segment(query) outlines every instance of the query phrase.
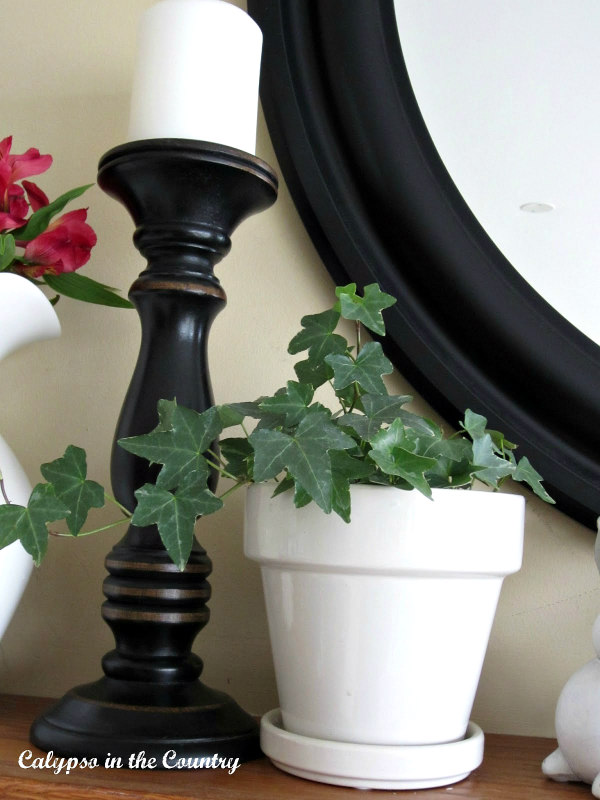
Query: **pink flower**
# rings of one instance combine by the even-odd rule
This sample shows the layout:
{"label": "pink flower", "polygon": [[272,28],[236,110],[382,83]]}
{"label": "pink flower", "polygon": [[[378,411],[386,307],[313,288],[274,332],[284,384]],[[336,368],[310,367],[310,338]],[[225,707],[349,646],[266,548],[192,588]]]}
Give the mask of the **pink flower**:
{"label": "pink flower", "polygon": [[0,212],[0,232],[13,230],[20,227],[25,224],[27,215],[29,211],[29,206],[24,196],[25,192],[19,185],[12,185],[7,188],[5,195],[4,210]]}
{"label": "pink flower", "polygon": [[[48,169],[52,163],[52,157],[48,155],[40,155],[39,150],[31,148],[21,155],[10,155],[12,137],[8,137],[0,141],[0,231],[9,231],[20,227],[25,224],[29,208],[24,189],[16,183],[27,177],[41,173]],[[38,208],[48,203],[47,196],[34,184],[25,180],[24,183],[29,201],[34,212]]]}
{"label": "pink flower", "polygon": [[89,261],[91,250],[98,241],[95,232],[85,221],[87,217],[87,209],[80,209],[66,213],[50,224],[47,230],[25,245],[24,258],[30,263],[20,267],[19,271],[33,277],[39,277],[45,273],[52,274],[58,274],[75,271]]}
{"label": "pink flower", "polygon": [[12,144],[12,135],[0,141],[0,196],[4,197],[9,186],[25,178],[45,172],[52,165],[52,155],[43,155],[35,148],[31,148],[21,155],[9,155]]}
{"label": "pink flower", "polygon": [[31,207],[34,212],[49,204],[49,200],[47,196],[37,185],[32,182],[23,180],[22,185],[26,191],[28,200]]}

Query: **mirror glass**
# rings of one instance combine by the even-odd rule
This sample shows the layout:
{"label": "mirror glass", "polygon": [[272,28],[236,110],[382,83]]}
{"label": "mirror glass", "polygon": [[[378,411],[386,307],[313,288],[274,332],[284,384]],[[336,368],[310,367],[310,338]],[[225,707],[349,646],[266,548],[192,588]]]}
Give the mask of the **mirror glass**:
{"label": "mirror glass", "polygon": [[593,341],[600,345],[600,317],[597,306],[600,289],[599,205],[600,163],[597,153],[600,140],[600,109],[598,82],[600,71],[600,3],[594,0],[450,0],[394,0],[401,46],[414,92],[431,137],[453,181],[486,232],[525,280],[554,308]]}

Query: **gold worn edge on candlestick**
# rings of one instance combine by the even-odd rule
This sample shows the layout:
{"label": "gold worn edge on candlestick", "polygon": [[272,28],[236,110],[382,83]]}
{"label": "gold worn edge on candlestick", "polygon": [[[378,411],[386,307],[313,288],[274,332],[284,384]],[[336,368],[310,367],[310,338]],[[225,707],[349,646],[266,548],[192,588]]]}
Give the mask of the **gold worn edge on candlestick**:
{"label": "gold worn edge on candlestick", "polygon": [[217,143],[198,140],[173,138],[138,140],[118,145],[106,152],[99,161],[98,169],[99,173],[123,160],[129,161],[135,155],[144,155],[157,150],[163,153],[168,152],[170,148],[173,153],[180,152],[198,156],[204,156],[203,160],[212,163],[234,166],[263,180],[277,193],[279,185],[278,177],[273,169],[267,162],[253,154],[231,147]]}
{"label": "gold worn edge on candlestick", "polygon": [[207,622],[209,615],[208,607],[200,612],[196,611],[190,612],[183,611],[175,612],[160,612],[114,608],[104,604],[101,611],[103,619],[114,621],[122,620],[146,622],[175,623],[186,623]]}
{"label": "gold worn edge on candlestick", "polygon": [[173,563],[141,562],[133,562],[119,561],[108,558],[105,561],[105,565],[108,570],[112,569],[125,571],[130,570],[156,572],[164,572],[181,574],[190,573],[199,573],[203,572],[210,575],[210,567],[206,564],[187,564],[183,572]]}
{"label": "gold worn edge on candlestick", "polygon": [[164,588],[140,588],[120,586],[110,583],[105,592],[110,598],[122,596],[133,597],[148,597],[168,600],[187,599],[207,599],[211,596],[208,588],[198,589],[184,589],[164,587]]}
{"label": "gold worn edge on candlestick", "polygon": [[223,289],[198,282],[169,279],[159,279],[148,276],[144,277],[141,276],[135,280],[130,289],[129,293],[139,290],[150,291],[167,291],[188,292],[204,296],[211,296],[220,299],[226,300],[226,296]]}

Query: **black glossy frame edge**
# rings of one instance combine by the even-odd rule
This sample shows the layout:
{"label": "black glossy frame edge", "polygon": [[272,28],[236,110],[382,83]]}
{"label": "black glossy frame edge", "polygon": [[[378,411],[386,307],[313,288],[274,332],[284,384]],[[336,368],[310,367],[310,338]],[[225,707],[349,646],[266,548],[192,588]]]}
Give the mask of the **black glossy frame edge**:
{"label": "black glossy frame edge", "polygon": [[561,510],[593,529],[600,507],[600,348],[553,310],[518,274],[485,233],[457,191],[431,141],[413,94],[398,41],[392,0],[326,0],[248,0],[248,9],[265,34],[261,98],[278,160],[301,217],[330,274],[337,283],[377,281],[399,301],[387,314],[386,351],[406,378],[453,425],[468,406],[486,415],[490,423],[520,444],[519,455],[527,455],[545,479]]}

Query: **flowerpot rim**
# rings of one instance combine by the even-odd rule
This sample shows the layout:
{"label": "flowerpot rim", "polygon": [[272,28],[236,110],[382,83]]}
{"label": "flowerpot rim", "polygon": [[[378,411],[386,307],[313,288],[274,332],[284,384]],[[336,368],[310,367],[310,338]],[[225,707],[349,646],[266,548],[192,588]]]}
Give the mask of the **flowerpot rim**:
{"label": "flowerpot rim", "polygon": [[314,503],[297,510],[293,503],[293,494],[289,492],[273,498],[274,482],[249,486],[246,503],[245,528],[245,551],[247,556],[261,563],[299,569],[370,571],[392,574],[398,573],[488,575],[503,576],[519,570],[522,559],[525,501],[522,496],[498,492],[434,489],[432,501],[416,490],[406,491],[393,487],[359,484],[351,486],[352,514],[350,523],[346,523],[334,513],[327,515]]}

